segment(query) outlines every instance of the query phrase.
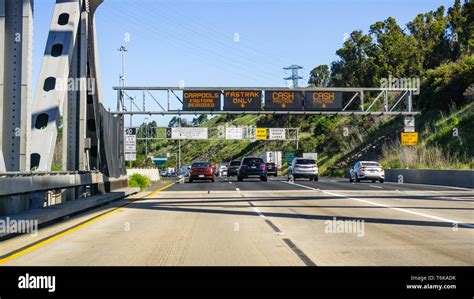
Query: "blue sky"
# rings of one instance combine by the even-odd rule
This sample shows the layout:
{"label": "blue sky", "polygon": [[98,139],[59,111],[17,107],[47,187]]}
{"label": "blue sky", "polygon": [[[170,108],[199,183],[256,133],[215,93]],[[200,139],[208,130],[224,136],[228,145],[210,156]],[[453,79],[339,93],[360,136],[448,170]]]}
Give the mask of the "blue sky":
{"label": "blue sky", "polygon": [[[105,0],[96,14],[100,55],[103,102],[106,107],[115,108],[116,93],[111,88],[118,83],[118,76],[121,71],[121,54],[116,50],[123,44],[130,50],[126,55],[126,85],[178,86],[182,79],[186,86],[286,86],[282,78],[288,75],[282,68],[292,64],[298,64],[304,67],[302,74],[305,79],[299,85],[304,85],[312,68],[320,64],[328,64],[336,59],[335,51],[342,46],[344,35],[356,29],[368,30],[371,24],[392,16],[403,26],[419,13],[436,9],[440,5],[451,6],[454,0],[330,0],[162,0]],[[37,79],[55,0],[36,0],[35,5],[34,50],[34,86]],[[166,124],[169,118],[155,117],[160,124]],[[123,39],[130,37],[128,43]],[[234,39],[238,33],[238,42]]]}

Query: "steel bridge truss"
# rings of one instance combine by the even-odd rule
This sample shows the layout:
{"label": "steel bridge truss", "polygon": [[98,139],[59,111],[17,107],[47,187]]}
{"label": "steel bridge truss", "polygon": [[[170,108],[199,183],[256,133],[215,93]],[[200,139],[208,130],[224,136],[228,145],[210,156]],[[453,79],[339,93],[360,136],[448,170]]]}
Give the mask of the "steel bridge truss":
{"label": "steel bridge truss", "polygon": [[[123,187],[127,184],[125,167],[123,143],[123,118],[115,118],[103,108],[101,96],[98,55],[94,15],[103,0],[56,0],[37,86],[33,102],[31,99],[33,0],[0,0],[0,180],[5,187],[2,191],[9,190],[7,194],[0,192],[0,215],[16,213],[33,208],[30,203],[34,192],[42,202],[44,193],[53,191],[59,194],[61,201],[72,200],[81,196],[82,187],[103,184],[97,179],[101,177],[106,186],[102,192],[109,192],[111,188]],[[62,161],[61,168],[63,172],[83,173],[78,178],[68,175],[58,176],[59,172],[51,172],[55,156]],[[57,146],[60,129],[62,129],[62,146]],[[63,181],[71,182],[63,185]]]}

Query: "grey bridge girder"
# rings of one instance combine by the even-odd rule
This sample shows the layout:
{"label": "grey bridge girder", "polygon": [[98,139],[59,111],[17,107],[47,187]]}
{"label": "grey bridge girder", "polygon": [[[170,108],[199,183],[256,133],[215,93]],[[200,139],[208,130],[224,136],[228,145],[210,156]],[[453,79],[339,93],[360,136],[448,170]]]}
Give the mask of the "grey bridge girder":
{"label": "grey bridge girder", "polygon": [[[94,13],[103,0],[75,0],[67,1],[57,0],[54,12],[41,70],[33,108],[31,140],[31,169],[37,171],[50,171],[52,167],[58,131],[58,126],[62,117],[64,125],[63,135],[62,170],[88,170],[92,168],[98,169],[97,159],[91,162],[89,142],[98,152],[98,127],[100,95],[100,83],[98,79],[98,59],[95,34]],[[72,91],[68,88],[70,82],[79,83]],[[92,123],[91,127],[85,124]]]}
{"label": "grey bridge girder", "polygon": [[0,171],[26,171],[29,165],[28,144],[30,122],[30,102],[32,71],[32,43],[33,21],[33,0],[0,0]]}
{"label": "grey bridge girder", "polygon": [[[67,83],[69,78],[70,68],[75,47],[81,12],[80,0],[73,0],[68,2],[56,3],[54,11],[40,73],[32,111],[31,146],[31,169],[39,171],[47,171],[51,170],[56,143],[59,122],[60,118],[63,114],[63,108],[68,94],[67,89]],[[59,22],[61,16],[64,18],[63,22]]]}

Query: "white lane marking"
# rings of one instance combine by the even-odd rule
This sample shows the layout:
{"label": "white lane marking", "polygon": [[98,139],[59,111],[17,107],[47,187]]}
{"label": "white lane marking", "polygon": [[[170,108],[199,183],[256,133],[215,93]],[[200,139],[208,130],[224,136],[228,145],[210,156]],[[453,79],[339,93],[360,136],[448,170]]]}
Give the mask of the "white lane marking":
{"label": "white lane marking", "polygon": [[379,189],[383,189],[383,187],[372,185],[368,185],[371,187]]}
{"label": "white lane marking", "polygon": [[253,207],[253,209],[259,216],[264,218],[265,216],[258,208],[253,206],[252,209]]}
{"label": "white lane marking", "polygon": [[[311,190],[315,190],[318,191],[321,189],[317,188],[318,189],[311,187],[295,183],[290,181],[291,182],[285,181],[283,182],[291,185],[294,185],[304,188]],[[293,190],[289,190],[287,191],[291,191]]]}
{"label": "white lane marking", "polygon": [[402,212],[424,217],[438,220],[449,223],[455,224],[459,226],[463,226],[467,227],[474,228],[474,225],[472,225],[458,221],[440,217],[414,211],[402,208],[394,207],[392,206],[379,203],[376,203],[369,201],[361,199],[348,197],[346,196],[335,193],[322,190],[318,190],[314,188],[308,187],[303,185],[295,184],[296,185],[303,187],[310,188],[316,191],[319,191],[330,195],[362,202],[377,206],[383,207],[395,210]]}

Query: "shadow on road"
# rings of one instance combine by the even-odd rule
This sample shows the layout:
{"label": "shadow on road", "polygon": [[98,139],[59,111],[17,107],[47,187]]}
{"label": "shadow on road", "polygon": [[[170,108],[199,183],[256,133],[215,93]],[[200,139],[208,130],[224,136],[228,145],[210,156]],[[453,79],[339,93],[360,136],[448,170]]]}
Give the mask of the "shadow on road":
{"label": "shadow on road", "polygon": [[[388,224],[401,225],[422,226],[439,227],[445,227],[452,228],[453,224],[448,222],[430,221],[399,219],[374,218],[360,217],[335,216],[322,215],[304,214],[277,213],[273,212],[265,212],[266,217],[289,218],[297,219],[297,218],[313,220],[322,220],[320,221],[332,220],[336,217],[338,220],[351,221],[363,221],[366,223]],[[132,205],[126,208],[149,209],[160,211],[185,212],[190,213],[222,214],[225,215],[241,215],[259,217],[259,215],[252,211],[219,210],[215,210],[203,208],[189,208],[174,206],[166,206],[161,203],[142,202],[137,204]],[[467,228],[474,229],[474,223],[470,223],[469,227],[459,224],[459,228]]]}

